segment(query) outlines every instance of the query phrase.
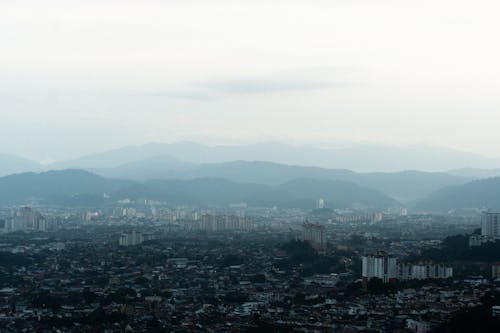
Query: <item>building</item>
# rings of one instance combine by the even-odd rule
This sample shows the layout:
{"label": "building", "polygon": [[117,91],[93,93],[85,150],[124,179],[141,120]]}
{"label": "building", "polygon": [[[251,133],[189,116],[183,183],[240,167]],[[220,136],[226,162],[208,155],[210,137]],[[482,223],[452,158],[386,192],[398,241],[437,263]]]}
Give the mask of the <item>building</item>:
{"label": "building", "polygon": [[483,213],[481,217],[481,235],[490,238],[500,238],[500,213],[496,213],[488,211]]}
{"label": "building", "polygon": [[43,215],[37,212],[35,215],[35,219],[34,222],[33,227],[31,230],[35,231],[39,231],[46,232],[48,228],[46,219],[45,218]]}
{"label": "building", "polygon": [[317,201],[316,208],[321,209],[327,208],[326,207],[326,203],[324,199],[322,198],[321,198]]}
{"label": "building", "polygon": [[144,238],[142,233],[134,231],[130,232],[121,234],[119,240],[119,245],[122,246],[133,246],[142,244],[144,242]]}
{"label": "building", "polygon": [[398,263],[398,271],[399,269],[398,279],[403,281],[408,280],[417,279],[415,280],[436,279],[444,279],[449,278],[453,276],[453,268],[446,266],[442,264],[437,264],[430,262],[422,262],[413,264],[405,263]]}
{"label": "building", "polygon": [[488,237],[477,234],[473,234],[469,236],[469,247],[473,247],[480,246],[483,244],[488,242],[489,240],[489,238]]}
{"label": "building", "polygon": [[441,279],[449,278],[453,276],[453,268],[440,264],[436,264],[432,262],[406,263],[402,263],[395,257],[391,257],[386,252],[380,251],[375,254],[362,257],[362,275],[363,285],[366,286],[368,281],[372,278],[379,278],[385,283],[395,280],[405,281],[408,280]]}
{"label": "building", "polygon": [[426,333],[430,331],[431,327],[429,322],[422,321],[418,321],[411,319],[407,319],[406,325],[407,329],[408,329],[417,333]]}
{"label": "building", "polygon": [[376,212],[373,217],[373,222],[381,222],[383,219],[383,214],[380,212]]}
{"label": "building", "polygon": [[338,275],[336,274],[317,274],[310,277],[308,277],[304,278],[304,284],[307,285],[317,285],[326,288],[331,288],[335,287],[339,280]]}
{"label": "building", "polygon": [[303,228],[302,235],[302,239],[310,243],[312,247],[319,251],[323,251],[326,250],[326,234],[324,225],[310,223],[306,221],[301,228]]}
{"label": "building", "polygon": [[400,215],[404,217],[407,217],[408,215],[408,210],[407,208],[403,208],[401,209],[401,213]]}
{"label": "building", "polygon": [[247,218],[234,215],[221,215],[203,214],[199,219],[195,220],[194,219],[183,221],[183,224],[185,228],[191,231],[218,232],[231,231],[248,231],[253,229],[254,227],[253,221]]}
{"label": "building", "polygon": [[390,256],[385,252],[381,251],[374,254],[362,257],[362,273],[363,285],[366,286],[368,281],[372,278],[379,278],[385,283],[398,278],[398,267],[397,258]]}
{"label": "building", "polygon": [[6,220],[4,219],[0,219],[0,233],[4,233],[7,232],[8,228],[8,224]]}
{"label": "building", "polygon": [[493,280],[500,279],[500,263],[497,263],[492,265],[492,278]]}
{"label": "building", "polygon": [[44,216],[38,212],[35,212],[32,208],[28,207],[24,207],[15,212],[11,227],[11,231],[47,231],[47,224],[46,220]]}
{"label": "building", "polygon": [[216,220],[217,220],[215,215],[205,214],[201,216],[200,226],[200,230],[209,232],[212,231],[216,231],[216,225],[217,227]]}
{"label": "building", "polygon": [[12,231],[15,231],[28,230],[32,229],[35,222],[35,212],[29,207],[24,207],[20,209],[15,213],[14,218],[12,225]]}

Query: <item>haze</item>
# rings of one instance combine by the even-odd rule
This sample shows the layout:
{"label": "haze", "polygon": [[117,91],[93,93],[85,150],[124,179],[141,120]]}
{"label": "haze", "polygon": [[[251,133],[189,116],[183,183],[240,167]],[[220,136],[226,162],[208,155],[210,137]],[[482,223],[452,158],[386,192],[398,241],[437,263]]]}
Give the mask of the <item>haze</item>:
{"label": "haze", "polygon": [[191,140],[208,144],[230,145],[272,141],[302,145],[331,146],[362,143],[394,145],[426,144],[454,148],[499,158],[500,84],[499,4],[495,1],[410,0],[406,1],[220,1],[53,1],[4,1],[0,3],[0,151],[44,161],[60,160],[131,144]]}

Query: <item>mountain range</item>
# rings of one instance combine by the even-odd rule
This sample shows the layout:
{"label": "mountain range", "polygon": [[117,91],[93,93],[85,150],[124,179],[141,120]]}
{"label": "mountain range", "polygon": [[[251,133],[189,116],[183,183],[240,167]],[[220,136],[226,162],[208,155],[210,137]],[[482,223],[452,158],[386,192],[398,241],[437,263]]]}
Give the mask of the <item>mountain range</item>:
{"label": "mountain range", "polygon": [[105,178],[82,170],[64,170],[39,173],[23,173],[0,178],[0,204],[24,204],[32,202],[47,204],[58,204],[84,206],[89,205],[101,205],[123,199],[144,200],[158,200],[175,204],[207,206],[226,206],[230,204],[244,202],[256,206],[277,206],[295,208],[313,208],[316,200],[322,197],[330,203],[332,207],[388,208],[401,206],[397,201],[378,191],[362,187],[348,182],[329,180],[298,179],[275,186],[271,186],[248,183],[239,183],[217,178],[205,178],[189,180],[152,180],[141,182]]}
{"label": "mountain range", "polygon": [[415,209],[439,212],[443,212],[455,210],[472,209],[492,209],[500,212],[500,176],[492,178],[477,180],[460,185],[449,186],[434,192],[424,199],[418,202]]}
{"label": "mountain range", "polygon": [[[177,205],[186,205],[226,207],[231,204],[244,202],[251,206],[297,208],[312,209],[319,198],[326,200],[329,208],[361,208],[382,209],[403,207],[401,203],[382,192],[350,182],[324,179],[298,178],[276,185],[236,182],[220,178],[202,178],[186,180],[159,180],[137,181],[106,178],[83,170],[62,170],[37,173],[23,173],[0,177],[0,204],[5,205],[42,204],[94,207],[113,204],[122,199],[162,201]],[[470,181],[464,184],[448,186],[438,190],[409,206],[413,211],[428,212],[445,212],[459,210],[478,210],[487,209],[500,210],[500,177]]]}
{"label": "mountain range", "polygon": [[402,202],[408,203],[424,197],[432,192],[446,186],[466,183],[474,178],[451,175],[444,173],[436,173],[416,171],[405,171],[389,173],[359,173],[343,169],[331,169],[288,165],[269,162],[263,162],[237,161],[221,163],[203,164],[193,164],[181,162],[170,157],[160,156],[136,162],[129,163],[112,168],[94,169],[88,170],[105,177],[129,179],[144,181],[150,179],[175,179],[222,178],[236,182],[251,183],[269,185],[277,185],[300,178],[308,178],[320,180],[336,180],[355,183],[360,186],[379,190]]}
{"label": "mountain range", "polygon": [[[331,207],[341,206],[384,207],[404,205],[425,211],[444,211],[463,208],[497,207],[496,200],[497,178],[486,178],[500,175],[499,161],[468,153],[431,147],[393,148],[371,146],[337,149],[324,149],[273,144],[262,144],[243,146],[207,146],[186,141],[170,144],[152,144],[126,147],[49,165],[42,165],[24,158],[0,153],[0,175],[10,175],[0,179],[0,203],[17,203],[31,201],[76,204],[80,201],[103,204],[108,195],[114,198],[146,198],[178,203],[223,205],[240,201],[255,205],[268,205],[309,207],[320,197],[329,201]],[[406,166],[416,169],[446,168],[447,172],[405,170]],[[379,169],[392,171],[366,172]],[[366,171],[353,171],[348,168]]]}
{"label": "mountain range", "polygon": [[169,156],[177,160],[194,164],[219,163],[239,160],[250,161],[267,161],[284,164],[321,167],[325,168],[346,169],[362,172],[369,172],[378,171],[391,172],[407,170],[440,171],[461,168],[495,168],[500,167],[500,160],[488,158],[480,155],[446,148],[439,148],[425,145],[406,147],[400,147],[369,145],[363,145],[341,148],[320,148],[305,146],[298,147],[284,144],[268,143],[234,146],[208,146],[191,142],[177,142],[172,144],[153,143],[137,146],[129,146],[54,164],[49,167],[53,169],[80,168],[108,168],[159,156]]}
{"label": "mountain range", "polygon": [[444,172],[469,178],[482,178],[486,176],[500,175],[500,159],[487,158],[481,155],[451,149],[420,145],[421,146],[400,147],[369,145],[362,145],[340,148],[322,148],[303,146],[298,147],[285,144],[265,143],[251,145],[229,146],[211,146],[190,142],[176,142],[167,144],[159,143],[153,143],[135,146],[129,146],[80,157],[75,159],[57,162],[42,166],[38,163],[21,157],[0,153],[0,176],[16,173],[30,171],[73,169],[103,169],[121,167],[128,165],[143,164],[151,160],[156,163],[158,159],[169,159],[172,164],[196,165],[201,164],[214,164],[238,161],[265,161],[280,164],[303,166],[310,166],[328,169],[342,169],[365,173],[370,172],[396,172],[408,170],[417,170],[431,172]]}
{"label": "mountain range", "polygon": [[0,153],[0,176],[5,175],[24,172],[34,171],[38,171],[42,169],[42,166],[38,163],[25,158],[14,155],[8,154]]}

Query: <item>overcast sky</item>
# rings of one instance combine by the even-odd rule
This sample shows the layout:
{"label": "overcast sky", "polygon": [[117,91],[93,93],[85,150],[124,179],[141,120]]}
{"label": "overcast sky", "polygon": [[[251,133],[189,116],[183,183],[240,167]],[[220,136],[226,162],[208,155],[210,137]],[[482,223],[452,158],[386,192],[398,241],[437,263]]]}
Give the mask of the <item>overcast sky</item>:
{"label": "overcast sky", "polygon": [[498,1],[422,0],[246,0],[205,0],[201,1],[181,0],[98,0],[75,1],[35,0],[1,0],[0,8],[0,150],[40,160],[57,160],[130,144],[191,140],[209,144],[234,144],[273,141],[328,146],[349,143],[370,143],[398,145],[429,144],[454,148],[500,157],[500,5]]}

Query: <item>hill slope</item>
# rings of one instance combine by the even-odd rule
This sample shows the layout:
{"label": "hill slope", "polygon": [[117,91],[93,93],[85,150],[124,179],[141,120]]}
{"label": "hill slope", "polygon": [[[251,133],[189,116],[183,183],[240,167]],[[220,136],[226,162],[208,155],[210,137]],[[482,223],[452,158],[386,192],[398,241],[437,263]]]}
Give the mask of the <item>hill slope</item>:
{"label": "hill slope", "polygon": [[0,176],[3,176],[16,173],[34,171],[38,171],[41,169],[41,165],[36,162],[17,156],[8,154],[0,153]]}
{"label": "hill slope", "polygon": [[364,207],[383,208],[400,206],[397,201],[378,191],[360,187],[353,183],[338,181],[323,181],[307,179],[300,179],[276,186],[271,186],[247,183],[240,183],[218,178],[205,178],[190,180],[152,180],[142,183],[133,181],[109,179],[79,170],[64,170],[47,172],[38,174],[34,173],[19,174],[0,178],[0,203],[7,204],[24,204],[30,202],[36,202],[67,205],[100,205],[126,198],[133,199],[148,199],[159,200],[175,204],[227,206],[232,203],[246,202],[250,205],[259,206],[275,206],[303,208],[313,208],[316,200],[322,198],[331,203],[331,207]]}
{"label": "hill slope", "polygon": [[500,210],[500,177],[491,178],[473,181],[463,185],[446,187],[433,193],[416,205],[416,209],[431,211],[446,211],[456,209],[477,208],[479,209],[488,208],[496,210]]}
{"label": "hill slope", "polygon": [[472,179],[441,173],[435,173],[415,171],[406,171],[391,173],[357,173],[349,170],[287,165],[269,162],[237,161],[222,163],[203,164],[199,165],[183,163],[169,157],[160,156],[112,168],[91,170],[103,176],[132,179],[142,181],[154,178],[159,179],[185,179],[208,178],[222,178],[237,182],[253,183],[268,185],[278,185],[299,178],[307,178],[319,180],[335,180],[351,182],[363,187],[373,188],[385,193],[403,202],[408,202],[422,198],[436,190],[446,186],[465,183]]}
{"label": "hill slope", "polygon": [[29,200],[52,201],[56,198],[71,197],[85,194],[86,195],[92,194],[101,196],[105,193],[110,193],[133,183],[129,181],[107,179],[82,170],[64,170],[62,171],[52,171],[40,173],[29,173],[15,174],[0,178],[0,203],[22,203]]}

